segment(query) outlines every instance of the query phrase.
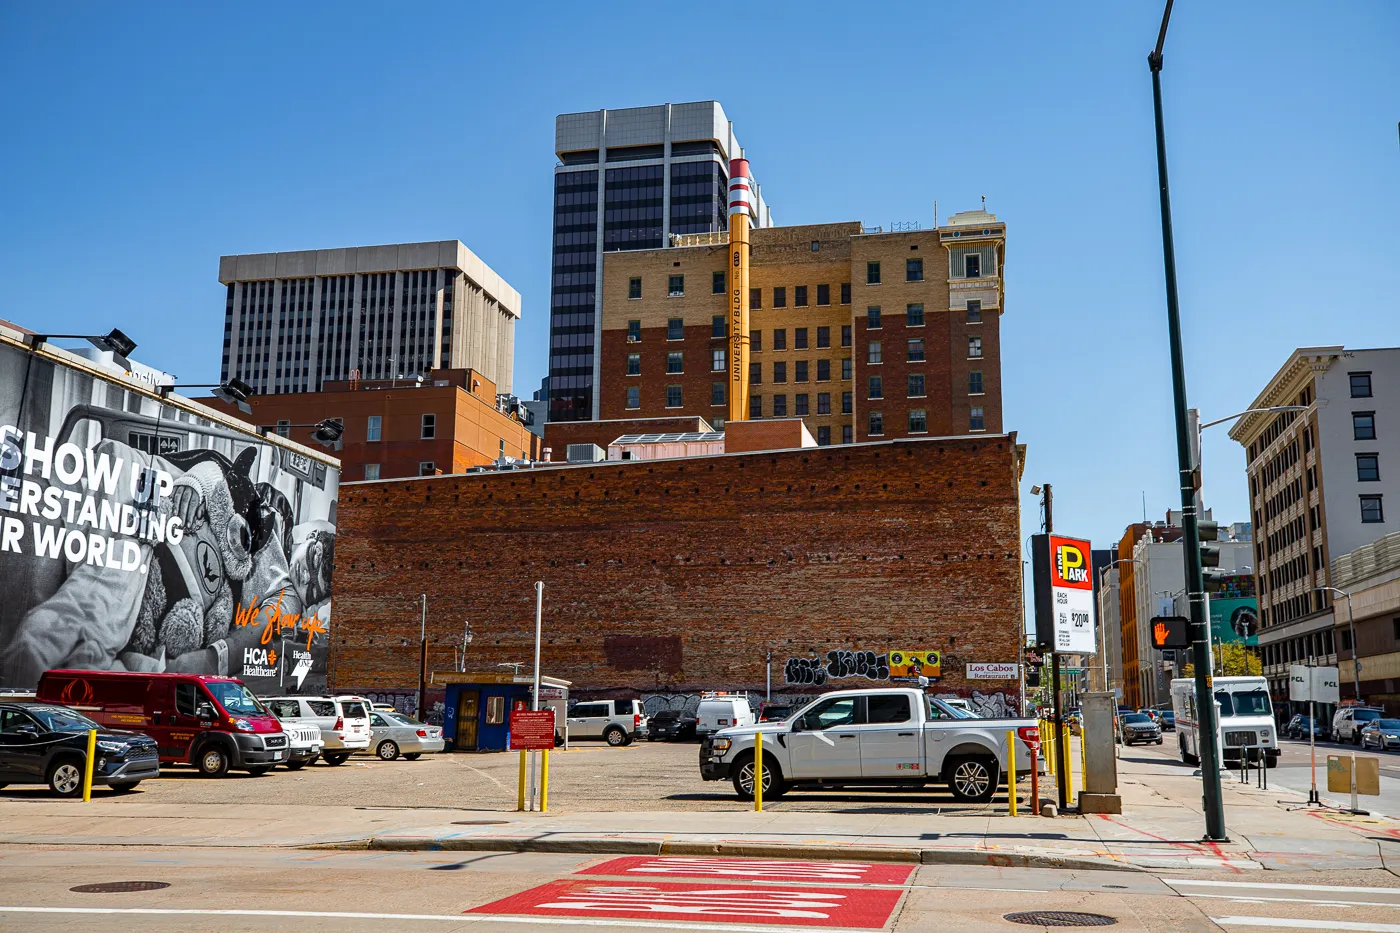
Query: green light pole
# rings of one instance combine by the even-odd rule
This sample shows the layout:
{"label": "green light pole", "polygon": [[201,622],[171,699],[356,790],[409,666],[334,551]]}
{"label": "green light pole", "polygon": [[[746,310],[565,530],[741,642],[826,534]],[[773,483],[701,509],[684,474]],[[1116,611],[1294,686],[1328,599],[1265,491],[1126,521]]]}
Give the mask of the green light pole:
{"label": "green light pole", "polygon": [[1183,542],[1198,718],[1206,841],[1227,842],[1219,767],[1218,723],[1209,658],[1209,626],[1206,613],[1196,501],[1197,480],[1192,451],[1194,437],[1188,425],[1187,403],[1173,241],[1160,75],[1163,63],[1162,52],[1173,2],[1167,0],[1156,46],[1148,58],[1152,75],[1168,321],[1183,522]]}

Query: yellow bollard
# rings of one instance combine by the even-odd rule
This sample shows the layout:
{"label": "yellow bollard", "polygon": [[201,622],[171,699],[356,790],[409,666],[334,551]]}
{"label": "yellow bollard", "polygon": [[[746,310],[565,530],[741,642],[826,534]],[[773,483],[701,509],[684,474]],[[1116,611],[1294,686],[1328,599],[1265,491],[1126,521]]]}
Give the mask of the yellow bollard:
{"label": "yellow bollard", "polygon": [[1073,775],[1070,735],[1069,729],[1066,724],[1062,729],[1062,740],[1065,744],[1065,771],[1066,801],[1072,806],[1075,798]]}
{"label": "yellow bollard", "polygon": [[1056,753],[1057,735],[1057,731],[1054,727],[1053,723],[1047,720],[1044,735],[1048,736],[1047,749],[1047,767],[1048,773],[1052,776],[1057,775],[1057,757]]}
{"label": "yellow bollard", "polygon": [[762,733],[755,733],[754,774],[754,810],[760,813],[763,809],[762,784],[763,764],[762,755]]}
{"label": "yellow bollard", "polygon": [[84,802],[89,802],[91,797],[92,779],[96,746],[96,730],[89,730],[87,743],[85,767],[82,794]]}
{"label": "yellow bollard", "polygon": [[1007,746],[1007,774],[1009,815],[1013,817],[1017,816],[1017,802],[1018,786],[1016,772],[1015,743],[1015,734],[1013,730],[1006,730]]}
{"label": "yellow bollard", "polygon": [[522,749],[519,754],[518,788],[517,805],[517,810],[523,812],[526,807],[526,786],[527,764],[527,751]]}
{"label": "yellow bollard", "polygon": [[540,808],[541,812],[547,812],[548,789],[549,777],[549,757],[550,751],[546,748],[542,753],[541,775]]}

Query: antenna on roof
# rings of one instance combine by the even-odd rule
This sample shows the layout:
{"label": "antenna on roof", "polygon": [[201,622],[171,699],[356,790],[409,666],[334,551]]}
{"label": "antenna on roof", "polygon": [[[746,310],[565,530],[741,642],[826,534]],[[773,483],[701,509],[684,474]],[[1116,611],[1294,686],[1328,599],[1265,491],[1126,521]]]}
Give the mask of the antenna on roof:
{"label": "antenna on roof", "polygon": [[985,195],[981,196],[982,209],[985,213],[986,199]]}

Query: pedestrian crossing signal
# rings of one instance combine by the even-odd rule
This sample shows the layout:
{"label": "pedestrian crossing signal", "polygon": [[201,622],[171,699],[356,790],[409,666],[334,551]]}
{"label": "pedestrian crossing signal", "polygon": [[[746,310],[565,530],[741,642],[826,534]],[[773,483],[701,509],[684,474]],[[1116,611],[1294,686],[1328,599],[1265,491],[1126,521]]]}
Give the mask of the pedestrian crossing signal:
{"label": "pedestrian crossing signal", "polygon": [[1151,619],[1151,635],[1154,648],[1158,649],[1189,648],[1188,621],[1185,617],[1166,617],[1158,616]]}

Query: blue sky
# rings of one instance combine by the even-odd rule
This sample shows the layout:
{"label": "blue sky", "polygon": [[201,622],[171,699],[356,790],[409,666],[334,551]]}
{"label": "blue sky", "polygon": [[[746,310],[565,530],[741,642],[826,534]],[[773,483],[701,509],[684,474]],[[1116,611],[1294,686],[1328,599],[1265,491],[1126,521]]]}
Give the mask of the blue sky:
{"label": "blue sky", "polygon": [[[779,223],[922,221],[981,203],[1009,225],[1004,346],[1005,424],[1030,446],[1026,483],[1054,483],[1058,529],[1114,542],[1128,522],[1177,504],[1148,67],[1161,9],[1155,1],[1045,4],[753,4],[742,9],[611,4],[607,19],[557,5],[372,4],[0,5],[3,200],[0,204],[0,316],[31,326],[78,331],[123,327],[141,343],[135,357],[197,383],[217,378],[223,292],[216,280],[219,254],[460,238],[524,294],[515,383],[528,394],[546,370],[553,117],[559,112],[716,98],[727,108]],[[1190,400],[1210,418],[1243,409],[1296,345],[1396,346],[1400,315],[1400,4],[1384,0],[1333,5],[1182,0],[1175,9],[1164,76]],[[1222,521],[1247,518],[1242,454],[1220,427],[1205,442],[1207,500]],[[1039,520],[1027,493],[1026,532]]]}

